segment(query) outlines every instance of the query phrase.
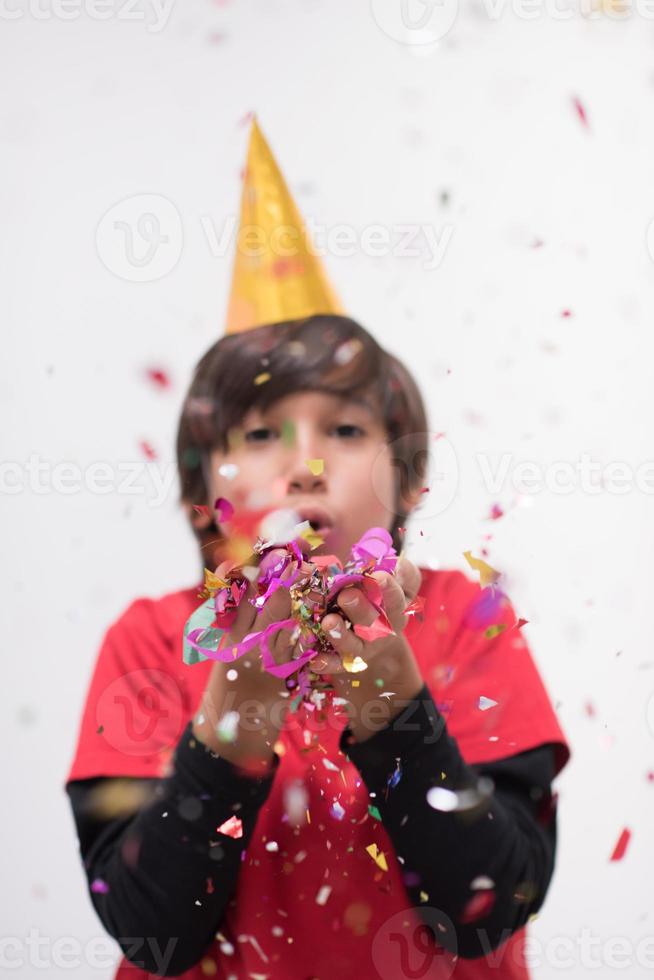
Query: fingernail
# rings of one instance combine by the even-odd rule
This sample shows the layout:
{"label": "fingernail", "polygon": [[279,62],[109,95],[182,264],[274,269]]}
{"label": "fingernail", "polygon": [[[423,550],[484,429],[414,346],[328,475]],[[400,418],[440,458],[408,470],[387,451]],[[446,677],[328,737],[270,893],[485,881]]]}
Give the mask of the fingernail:
{"label": "fingernail", "polygon": [[355,596],[351,598],[345,598],[342,600],[344,605],[349,607],[353,607],[358,604],[358,597]]}

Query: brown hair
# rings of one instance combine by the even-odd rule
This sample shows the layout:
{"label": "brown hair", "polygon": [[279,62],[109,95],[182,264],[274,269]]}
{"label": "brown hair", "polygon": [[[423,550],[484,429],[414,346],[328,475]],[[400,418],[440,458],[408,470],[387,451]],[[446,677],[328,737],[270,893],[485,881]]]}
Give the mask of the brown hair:
{"label": "brown hair", "polygon": [[[303,389],[341,395],[370,393],[375,400],[386,428],[389,443],[395,443],[392,458],[396,480],[396,510],[391,531],[397,553],[403,545],[398,527],[403,525],[408,514],[399,506],[401,497],[423,485],[427,461],[427,418],[421,394],[408,369],[395,357],[383,349],[365,328],[349,317],[334,315],[316,315],[303,319],[269,324],[241,333],[224,335],[205,353],[197,365],[179,419],[176,448],[182,503],[207,505],[209,492],[205,478],[211,449],[228,452],[231,434],[253,406],[263,411],[279,398]],[[221,535],[214,522],[205,530],[192,529],[200,544],[204,563],[210,547],[220,540]],[[254,378],[264,373],[271,375],[265,383],[254,385]]]}

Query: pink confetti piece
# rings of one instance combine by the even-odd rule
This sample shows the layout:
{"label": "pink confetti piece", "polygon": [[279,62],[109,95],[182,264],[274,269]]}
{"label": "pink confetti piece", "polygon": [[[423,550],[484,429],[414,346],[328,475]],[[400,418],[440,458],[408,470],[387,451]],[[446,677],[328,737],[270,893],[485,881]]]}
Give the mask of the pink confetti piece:
{"label": "pink confetti piece", "polygon": [[92,881],[91,887],[91,891],[95,893],[104,894],[109,893],[110,889],[108,884],[101,878],[97,878]]}
{"label": "pink confetti piece", "polygon": [[631,831],[627,828],[623,829],[612,853],[609,861],[621,861],[625,855],[627,848],[631,838]]}
{"label": "pink confetti piece", "polygon": [[572,99],[577,116],[581,122],[584,127],[589,128],[589,123],[586,111],[584,106],[579,98],[574,95]]}
{"label": "pink confetti piece", "polygon": [[147,459],[152,460],[156,459],[158,455],[156,451],[153,447],[149,442],[145,440],[141,440],[139,443],[139,447],[141,451],[146,457]]}
{"label": "pink confetti piece", "polygon": [[234,507],[225,497],[218,497],[214,503],[214,509],[217,513],[217,518],[219,522],[228,522],[234,513]]}

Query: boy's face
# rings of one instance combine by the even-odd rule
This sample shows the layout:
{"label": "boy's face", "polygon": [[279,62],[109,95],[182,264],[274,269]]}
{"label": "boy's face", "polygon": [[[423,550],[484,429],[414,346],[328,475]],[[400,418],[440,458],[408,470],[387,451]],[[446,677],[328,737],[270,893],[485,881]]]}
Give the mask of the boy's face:
{"label": "boy's face", "polygon": [[[294,392],[278,400],[264,412],[257,408],[250,410],[236,431],[230,434],[229,452],[212,451],[209,481],[210,511],[216,498],[224,497],[238,509],[291,508],[320,527],[324,542],[313,554],[336,554],[343,563],[349,558],[351,547],[369,527],[381,526],[390,531],[394,514],[394,477],[385,427],[374,404],[363,398],[344,398],[321,392]],[[314,476],[306,460],[323,460],[323,471]],[[203,518],[198,514],[194,519],[199,527]]]}

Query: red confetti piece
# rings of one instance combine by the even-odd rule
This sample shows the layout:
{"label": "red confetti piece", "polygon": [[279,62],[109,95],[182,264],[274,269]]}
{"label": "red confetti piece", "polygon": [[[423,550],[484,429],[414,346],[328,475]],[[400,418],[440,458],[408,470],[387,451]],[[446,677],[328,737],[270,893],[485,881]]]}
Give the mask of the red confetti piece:
{"label": "red confetti piece", "polygon": [[516,629],[520,629],[523,626],[529,623],[529,621],[523,618],[519,618],[516,623],[515,626]]}
{"label": "red confetti piece", "polygon": [[585,714],[590,718],[595,718],[596,714],[595,708],[592,702],[587,701],[584,706]]}
{"label": "red confetti piece", "polygon": [[631,831],[626,827],[621,833],[619,838],[616,844],[610,859],[612,861],[620,861],[624,856],[631,837]]}
{"label": "red confetti piece", "polygon": [[213,881],[211,878],[207,878],[207,886],[206,888],[207,894],[213,894],[214,890],[214,886]]}
{"label": "red confetti piece", "polygon": [[169,376],[165,370],[158,368],[151,367],[151,368],[146,369],[146,376],[148,380],[156,386],[165,389],[171,387],[171,381]]}
{"label": "red confetti piece", "polygon": [[205,505],[193,505],[193,509],[196,513],[204,515],[209,515],[209,508]]}
{"label": "red confetti piece", "polygon": [[462,924],[472,923],[489,914],[495,903],[495,892],[491,889],[477,892],[466,904],[459,921]]}
{"label": "red confetti piece", "polygon": [[148,460],[153,460],[157,458],[157,452],[150,443],[145,440],[141,440],[139,443],[139,447],[142,452]]}
{"label": "red confetti piece", "polygon": [[428,487],[423,487],[421,488],[420,489],[420,493],[426,493],[430,492],[430,488]]}
{"label": "red confetti piece", "polygon": [[572,101],[576,112],[578,117],[582,124],[587,128],[589,128],[589,124],[587,114],[584,106],[578,97],[574,96]]}
{"label": "red confetti piece", "polygon": [[489,518],[491,520],[496,520],[504,516],[504,512],[502,508],[499,504],[493,504],[490,511]]}
{"label": "red confetti piece", "polygon": [[239,818],[232,816],[217,828],[217,832],[221,833],[234,839],[241,838],[243,835],[243,827],[242,822]]}

